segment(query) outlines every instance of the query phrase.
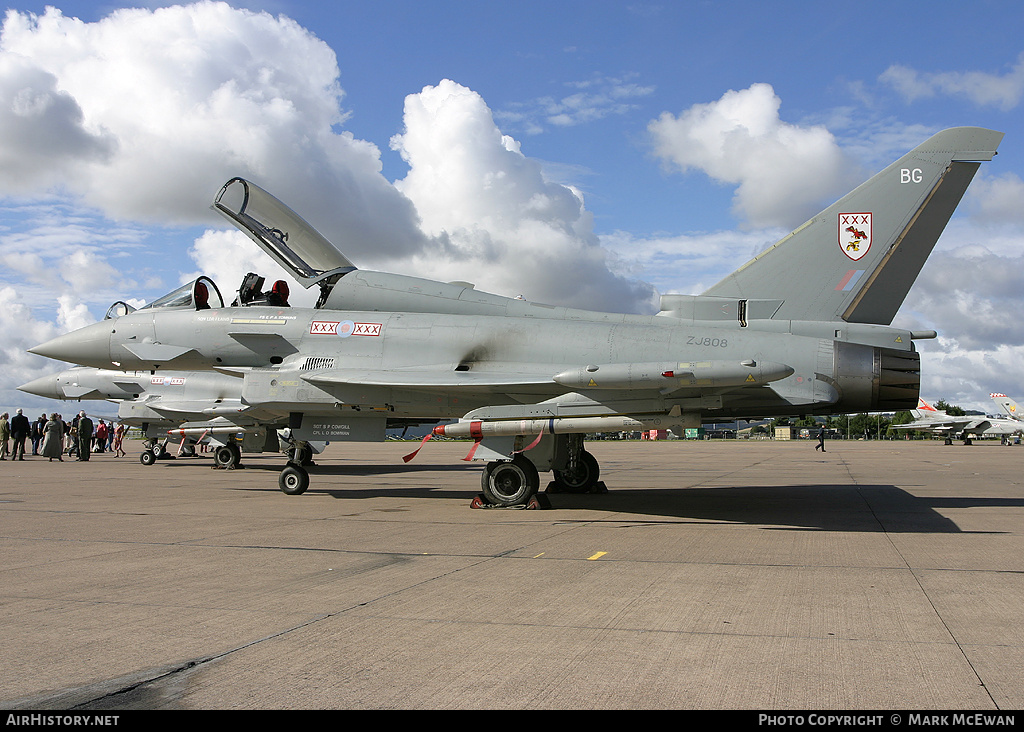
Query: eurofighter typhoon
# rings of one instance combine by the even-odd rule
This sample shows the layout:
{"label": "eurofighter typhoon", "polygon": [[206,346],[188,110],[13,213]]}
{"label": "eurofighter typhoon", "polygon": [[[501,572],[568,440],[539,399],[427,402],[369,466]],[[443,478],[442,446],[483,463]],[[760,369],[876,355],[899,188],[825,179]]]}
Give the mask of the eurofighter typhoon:
{"label": "eurofighter typhoon", "polygon": [[[236,177],[224,185],[212,204],[307,288],[317,286],[321,292],[315,308],[289,308],[249,276],[230,307],[206,276],[133,312],[123,312],[29,350],[33,353],[85,366],[128,371],[218,371],[237,379],[242,415],[251,410],[269,427],[286,429],[297,448],[315,441],[372,441],[384,439],[386,427],[459,420],[434,427],[434,434],[473,438],[472,458],[487,461],[480,481],[486,501],[499,505],[527,504],[540,488],[538,471],[552,471],[554,490],[588,492],[599,482],[599,464],[583,445],[586,432],[699,426],[702,421],[914,409],[919,398],[920,360],[912,341],[937,335],[889,326],[980,165],[994,156],[1003,133],[979,128],[955,128],[939,132],[699,296],[664,295],[658,316],[614,314],[555,307],[479,292],[469,286],[359,269],[288,207],[253,183]],[[309,486],[309,473],[297,462],[288,462],[278,482],[285,493],[300,494]]]}

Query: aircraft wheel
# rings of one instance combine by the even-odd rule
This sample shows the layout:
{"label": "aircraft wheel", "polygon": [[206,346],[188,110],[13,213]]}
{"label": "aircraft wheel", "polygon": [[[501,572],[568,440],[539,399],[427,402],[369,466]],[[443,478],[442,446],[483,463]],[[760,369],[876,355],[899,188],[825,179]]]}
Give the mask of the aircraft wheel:
{"label": "aircraft wheel", "polygon": [[308,472],[300,466],[293,464],[289,464],[281,472],[279,478],[279,487],[282,492],[289,495],[298,495],[303,493],[307,490],[310,480]]}
{"label": "aircraft wheel", "polygon": [[155,454],[150,450],[144,450],[140,455],[140,461],[142,465],[149,466],[154,465],[157,459]]}
{"label": "aircraft wheel", "polygon": [[521,455],[516,455],[512,460],[493,462],[487,465],[481,477],[481,486],[484,496],[490,503],[503,506],[512,506],[526,504],[533,495],[537,493],[539,486],[539,476],[536,468],[530,460]]}
{"label": "aircraft wheel", "polygon": [[214,454],[215,463],[217,467],[227,469],[232,469],[240,463],[240,452],[233,446],[222,446],[217,448]]}
{"label": "aircraft wheel", "polygon": [[592,454],[584,450],[580,454],[575,469],[567,470],[552,470],[558,491],[569,493],[585,493],[592,489],[598,482],[600,475],[600,469],[599,464]]}

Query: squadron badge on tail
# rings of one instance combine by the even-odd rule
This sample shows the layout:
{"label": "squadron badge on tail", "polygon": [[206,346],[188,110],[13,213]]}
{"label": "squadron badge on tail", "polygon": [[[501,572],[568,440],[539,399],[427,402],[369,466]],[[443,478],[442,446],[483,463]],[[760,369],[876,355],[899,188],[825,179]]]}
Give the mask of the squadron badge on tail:
{"label": "squadron badge on tail", "polygon": [[866,255],[871,245],[872,213],[839,213],[838,218],[838,240],[840,248],[846,256],[855,261],[860,259]]}

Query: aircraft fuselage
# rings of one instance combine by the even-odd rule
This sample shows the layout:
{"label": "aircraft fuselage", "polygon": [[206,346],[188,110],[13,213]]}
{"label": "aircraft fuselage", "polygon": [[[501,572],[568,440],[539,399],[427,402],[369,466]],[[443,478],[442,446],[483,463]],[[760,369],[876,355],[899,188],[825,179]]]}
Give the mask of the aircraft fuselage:
{"label": "aircraft fuselage", "polygon": [[[73,352],[77,363],[96,367],[146,371],[236,369],[242,380],[242,401],[286,415],[301,403],[305,413],[337,414],[339,410],[378,410],[392,417],[438,419],[461,416],[478,407],[496,403],[535,405],[537,415],[650,412],[666,411],[678,404],[683,411],[728,418],[829,411],[842,412],[913,407],[917,401],[916,355],[909,332],[884,326],[795,321],[690,321],[668,316],[644,316],[559,310],[558,317],[546,317],[542,305],[537,315],[478,315],[426,312],[396,312],[262,307],[140,311],[102,322],[60,338],[63,353]],[[886,359],[902,361],[899,395],[886,395]]]}

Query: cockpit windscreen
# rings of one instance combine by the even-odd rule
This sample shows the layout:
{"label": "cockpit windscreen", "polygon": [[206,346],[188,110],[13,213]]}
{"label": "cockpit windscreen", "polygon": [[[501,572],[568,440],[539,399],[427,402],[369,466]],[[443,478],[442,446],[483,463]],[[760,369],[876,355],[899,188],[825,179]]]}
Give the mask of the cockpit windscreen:
{"label": "cockpit windscreen", "polygon": [[202,276],[149,303],[140,309],[172,308],[192,308],[198,310],[224,307],[223,299],[215,283],[208,277]]}

